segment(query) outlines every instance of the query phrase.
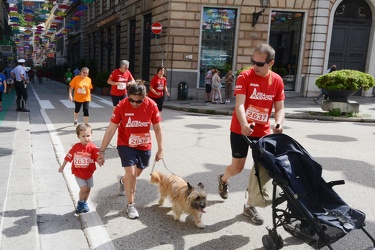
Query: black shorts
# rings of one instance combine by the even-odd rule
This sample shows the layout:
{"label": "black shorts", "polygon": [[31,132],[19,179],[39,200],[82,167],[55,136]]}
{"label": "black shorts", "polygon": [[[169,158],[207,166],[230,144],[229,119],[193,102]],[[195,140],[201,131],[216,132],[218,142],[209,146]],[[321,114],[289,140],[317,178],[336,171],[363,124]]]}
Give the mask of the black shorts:
{"label": "black shorts", "polygon": [[205,92],[207,93],[211,93],[212,89],[211,85],[209,84],[205,84]]}
{"label": "black shorts", "polygon": [[150,99],[152,99],[157,105],[159,111],[162,111],[163,107],[164,99],[164,94],[162,97],[156,98],[150,97]]}
{"label": "black shorts", "polygon": [[[249,145],[248,144],[242,136],[241,134],[236,134],[238,133],[231,132],[230,135],[231,148],[232,152],[232,157],[235,158],[246,158],[248,154]],[[260,139],[257,137],[248,137],[251,141],[258,140]]]}
{"label": "black shorts", "polygon": [[112,102],[114,107],[117,106],[119,102],[127,97],[127,94],[126,94],[122,96],[117,96],[111,95]]}

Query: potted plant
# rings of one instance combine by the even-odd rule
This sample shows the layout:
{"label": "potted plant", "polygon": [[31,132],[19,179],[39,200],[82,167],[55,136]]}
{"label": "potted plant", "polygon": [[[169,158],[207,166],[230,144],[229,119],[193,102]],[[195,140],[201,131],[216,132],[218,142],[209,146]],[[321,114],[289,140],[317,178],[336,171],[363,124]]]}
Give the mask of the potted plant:
{"label": "potted plant", "polygon": [[321,76],[316,79],[315,83],[317,87],[326,91],[330,98],[330,100],[341,101],[347,101],[347,98],[357,92],[361,88],[366,91],[375,86],[375,80],[373,76],[369,74],[360,71],[344,69],[345,70],[338,70]]}
{"label": "potted plant", "polygon": [[93,84],[100,89],[102,95],[109,95],[110,86],[107,82],[108,79],[110,75],[110,72],[106,71],[102,71],[104,72],[99,72],[95,78],[95,80]]}

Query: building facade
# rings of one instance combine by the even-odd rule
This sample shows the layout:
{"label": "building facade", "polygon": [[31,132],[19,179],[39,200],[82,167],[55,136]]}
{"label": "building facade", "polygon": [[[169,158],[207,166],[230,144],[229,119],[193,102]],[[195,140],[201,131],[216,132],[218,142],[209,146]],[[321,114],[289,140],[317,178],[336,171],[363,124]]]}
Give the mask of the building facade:
{"label": "building facade", "polygon": [[[87,4],[88,8],[77,32],[63,38],[65,44],[64,53],[70,65],[83,58],[88,61],[95,61],[98,71],[110,71],[118,67],[120,60],[127,59],[130,63],[130,69],[134,76],[149,81],[156,72],[157,67],[163,65],[167,70],[168,87],[171,89],[172,99],[176,99],[178,84],[183,81],[187,83],[190,99],[204,99],[204,80],[207,70],[215,66],[223,77],[228,70],[236,71],[249,66],[254,49],[259,43],[268,43],[277,51],[273,70],[281,75],[284,81],[285,89],[289,95],[314,96],[320,91],[315,85],[315,79],[326,71],[332,64],[336,64],[338,69],[355,69],[374,75],[375,71],[374,53],[374,26],[375,0],[193,0],[189,1],[171,0],[128,0],[124,1],[114,0],[97,0]],[[161,23],[162,31],[160,35],[152,34],[152,25],[155,21]],[[372,89],[359,95],[372,96]]]}

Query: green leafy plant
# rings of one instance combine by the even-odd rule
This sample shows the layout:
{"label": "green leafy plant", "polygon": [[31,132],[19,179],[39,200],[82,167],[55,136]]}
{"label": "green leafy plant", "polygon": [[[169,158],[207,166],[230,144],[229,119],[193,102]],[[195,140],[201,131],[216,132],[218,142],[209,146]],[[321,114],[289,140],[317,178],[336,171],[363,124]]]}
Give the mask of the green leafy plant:
{"label": "green leafy plant", "polygon": [[107,82],[108,79],[110,75],[110,72],[106,71],[102,71],[104,72],[100,72],[96,75],[95,80],[93,83],[94,84],[98,87],[100,88],[107,87],[109,88],[110,86]]}
{"label": "green leafy plant", "polygon": [[361,88],[365,91],[375,86],[375,80],[373,76],[369,74],[360,71],[354,70],[350,70],[344,69],[346,70],[338,70],[321,76],[317,78],[315,82],[316,86],[321,89],[328,90],[357,90]]}

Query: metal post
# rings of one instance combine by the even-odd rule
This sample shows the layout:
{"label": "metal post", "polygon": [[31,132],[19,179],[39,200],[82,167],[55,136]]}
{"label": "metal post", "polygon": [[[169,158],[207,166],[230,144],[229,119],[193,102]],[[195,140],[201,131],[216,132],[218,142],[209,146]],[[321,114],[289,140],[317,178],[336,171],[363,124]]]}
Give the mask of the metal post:
{"label": "metal post", "polygon": [[162,65],[160,66],[164,67],[164,52],[162,48],[158,45],[158,39],[156,33],[155,35],[155,45],[161,50],[162,54]]}

